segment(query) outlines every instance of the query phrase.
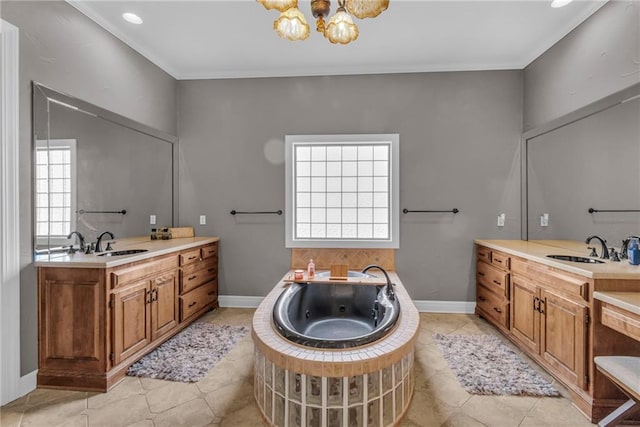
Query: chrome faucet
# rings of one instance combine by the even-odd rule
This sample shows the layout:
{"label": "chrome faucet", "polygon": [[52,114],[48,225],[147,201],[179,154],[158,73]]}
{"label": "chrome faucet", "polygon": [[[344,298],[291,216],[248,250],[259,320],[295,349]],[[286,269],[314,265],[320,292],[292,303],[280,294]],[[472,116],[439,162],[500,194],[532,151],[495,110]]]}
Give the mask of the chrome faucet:
{"label": "chrome faucet", "polygon": [[386,287],[386,294],[390,301],[396,300],[395,299],[395,294],[393,290],[394,283],[393,285],[393,282],[392,284],[389,277],[386,271],[381,267],[377,265],[369,265],[362,270],[362,273],[366,273],[369,269],[375,268],[379,270],[383,273],[385,277],[387,282]]}
{"label": "chrome faucet", "polygon": [[585,241],[586,244],[589,244],[591,240],[595,238],[596,239],[600,241],[601,245],[601,254],[600,258],[605,259],[609,259],[609,254],[608,249],[606,245],[606,240],[605,240],[600,237],[596,235],[595,235],[588,237]]}
{"label": "chrome faucet", "polygon": [[[71,239],[74,234],[78,237],[79,242],[80,246],[79,249],[80,251],[84,251],[85,249],[85,239],[83,235],[80,232],[76,231],[72,231],[67,237],[67,239]],[[71,247],[73,246],[72,244]]]}
{"label": "chrome faucet", "polygon": [[110,231],[106,231],[102,233],[97,237],[97,238],[95,250],[96,253],[99,253],[103,251],[101,247],[102,239],[104,236],[108,234],[112,240],[113,238],[114,240],[114,235]]}

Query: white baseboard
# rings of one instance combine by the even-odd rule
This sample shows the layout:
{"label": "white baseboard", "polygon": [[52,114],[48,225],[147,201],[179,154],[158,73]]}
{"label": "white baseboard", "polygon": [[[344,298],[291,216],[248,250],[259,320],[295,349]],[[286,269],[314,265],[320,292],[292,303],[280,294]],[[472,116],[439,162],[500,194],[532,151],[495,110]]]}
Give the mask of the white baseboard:
{"label": "white baseboard", "polygon": [[264,298],[260,296],[245,296],[223,295],[218,296],[218,302],[220,307],[239,308],[257,308]]}
{"label": "white baseboard", "polygon": [[[444,313],[471,314],[475,313],[475,302],[457,301],[439,301],[415,300],[413,301],[419,312]],[[254,296],[245,296],[219,295],[219,303],[220,307],[239,308],[257,308],[262,301],[264,297]]]}
{"label": "white baseboard", "polygon": [[440,301],[418,300],[413,300],[414,303],[419,312],[442,313],[469,314],[473,314],[475,311],[476,302],[458,301]]}
{"label": "white baseboard", "polygon": [[32,391],[36,389],[37,383],[37,370],[35,370],[21,377],[19,381],[19,391],[21,397]]}

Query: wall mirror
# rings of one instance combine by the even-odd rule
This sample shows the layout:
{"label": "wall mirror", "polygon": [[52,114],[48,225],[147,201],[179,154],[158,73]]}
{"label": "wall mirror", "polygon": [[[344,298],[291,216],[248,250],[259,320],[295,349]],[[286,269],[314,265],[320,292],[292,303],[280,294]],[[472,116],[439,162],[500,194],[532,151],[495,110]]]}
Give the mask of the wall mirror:
{"label": "wall mirror", "polygon": [[177,180],[176,166],[177,138],[81,100],[58,92],[39,84],[33,83],[33,214],[34,254],[39,259],[67,255],[67,247],[72,244],[78,245],[77,236],[68,237],[73,230],[83,235],[87,242],[95,241],[100,232],[109,231],[115,235],[116,243],[119,238],[149,235],[150,229],[150,215],[155,215],[157,226],[172,226],[177,213],[175,204]]}
{"label": "wall mirror", "polygon": [[[525,134],[525,152],[523,193],[527,195],[522,207],[526,215],[522,223],[527,225],[523,232],[529,240],[548,240],[563,239],[582,241],[587,237],[594,234],[603,237],[611,247],[620,247],[623,239],[630,235],[640,235],[640,84],[574,113],[546,127]],[[548,226],[543,216],[548,213]]]}

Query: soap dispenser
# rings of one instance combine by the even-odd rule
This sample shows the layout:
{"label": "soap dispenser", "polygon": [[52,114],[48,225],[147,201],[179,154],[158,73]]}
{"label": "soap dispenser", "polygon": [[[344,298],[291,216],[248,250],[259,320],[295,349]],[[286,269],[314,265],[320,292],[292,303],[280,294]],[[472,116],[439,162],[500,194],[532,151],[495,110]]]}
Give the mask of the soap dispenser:
{"label": "soap dispenser", "polygon": [[629,264],[636,265],[640,265],[640,243],[638,238],[632,238],[629,243],[628,250],[628,258]]}
{"label": "soap dispenser", "polygon": [[310,258],[307,269],[307,275],[309,279],[312,279],[314,277],[315,273],[315,265],[312,258],[311,260]]}

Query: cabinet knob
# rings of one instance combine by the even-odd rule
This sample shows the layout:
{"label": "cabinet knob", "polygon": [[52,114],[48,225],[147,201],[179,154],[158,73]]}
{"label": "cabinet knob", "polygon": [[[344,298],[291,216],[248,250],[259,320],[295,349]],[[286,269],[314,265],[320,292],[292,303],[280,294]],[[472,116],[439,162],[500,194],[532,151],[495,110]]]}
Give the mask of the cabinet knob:
{"label": "cabinet knob", "polygon": [[500,308],[494,307],[493,309],[498,313],[502,313],[502,310]]}
{"label": "cabinet knob", "polygon": [[196,305],[198,303],[194,301],[195,302],[190,303],[188,306],[188,308],[190,308]]}
{"label": "cabinet knob", "polygon": [[486,301],[486,298],[480,295],[476,298],[478,298],[478,300],[482,301]]}

